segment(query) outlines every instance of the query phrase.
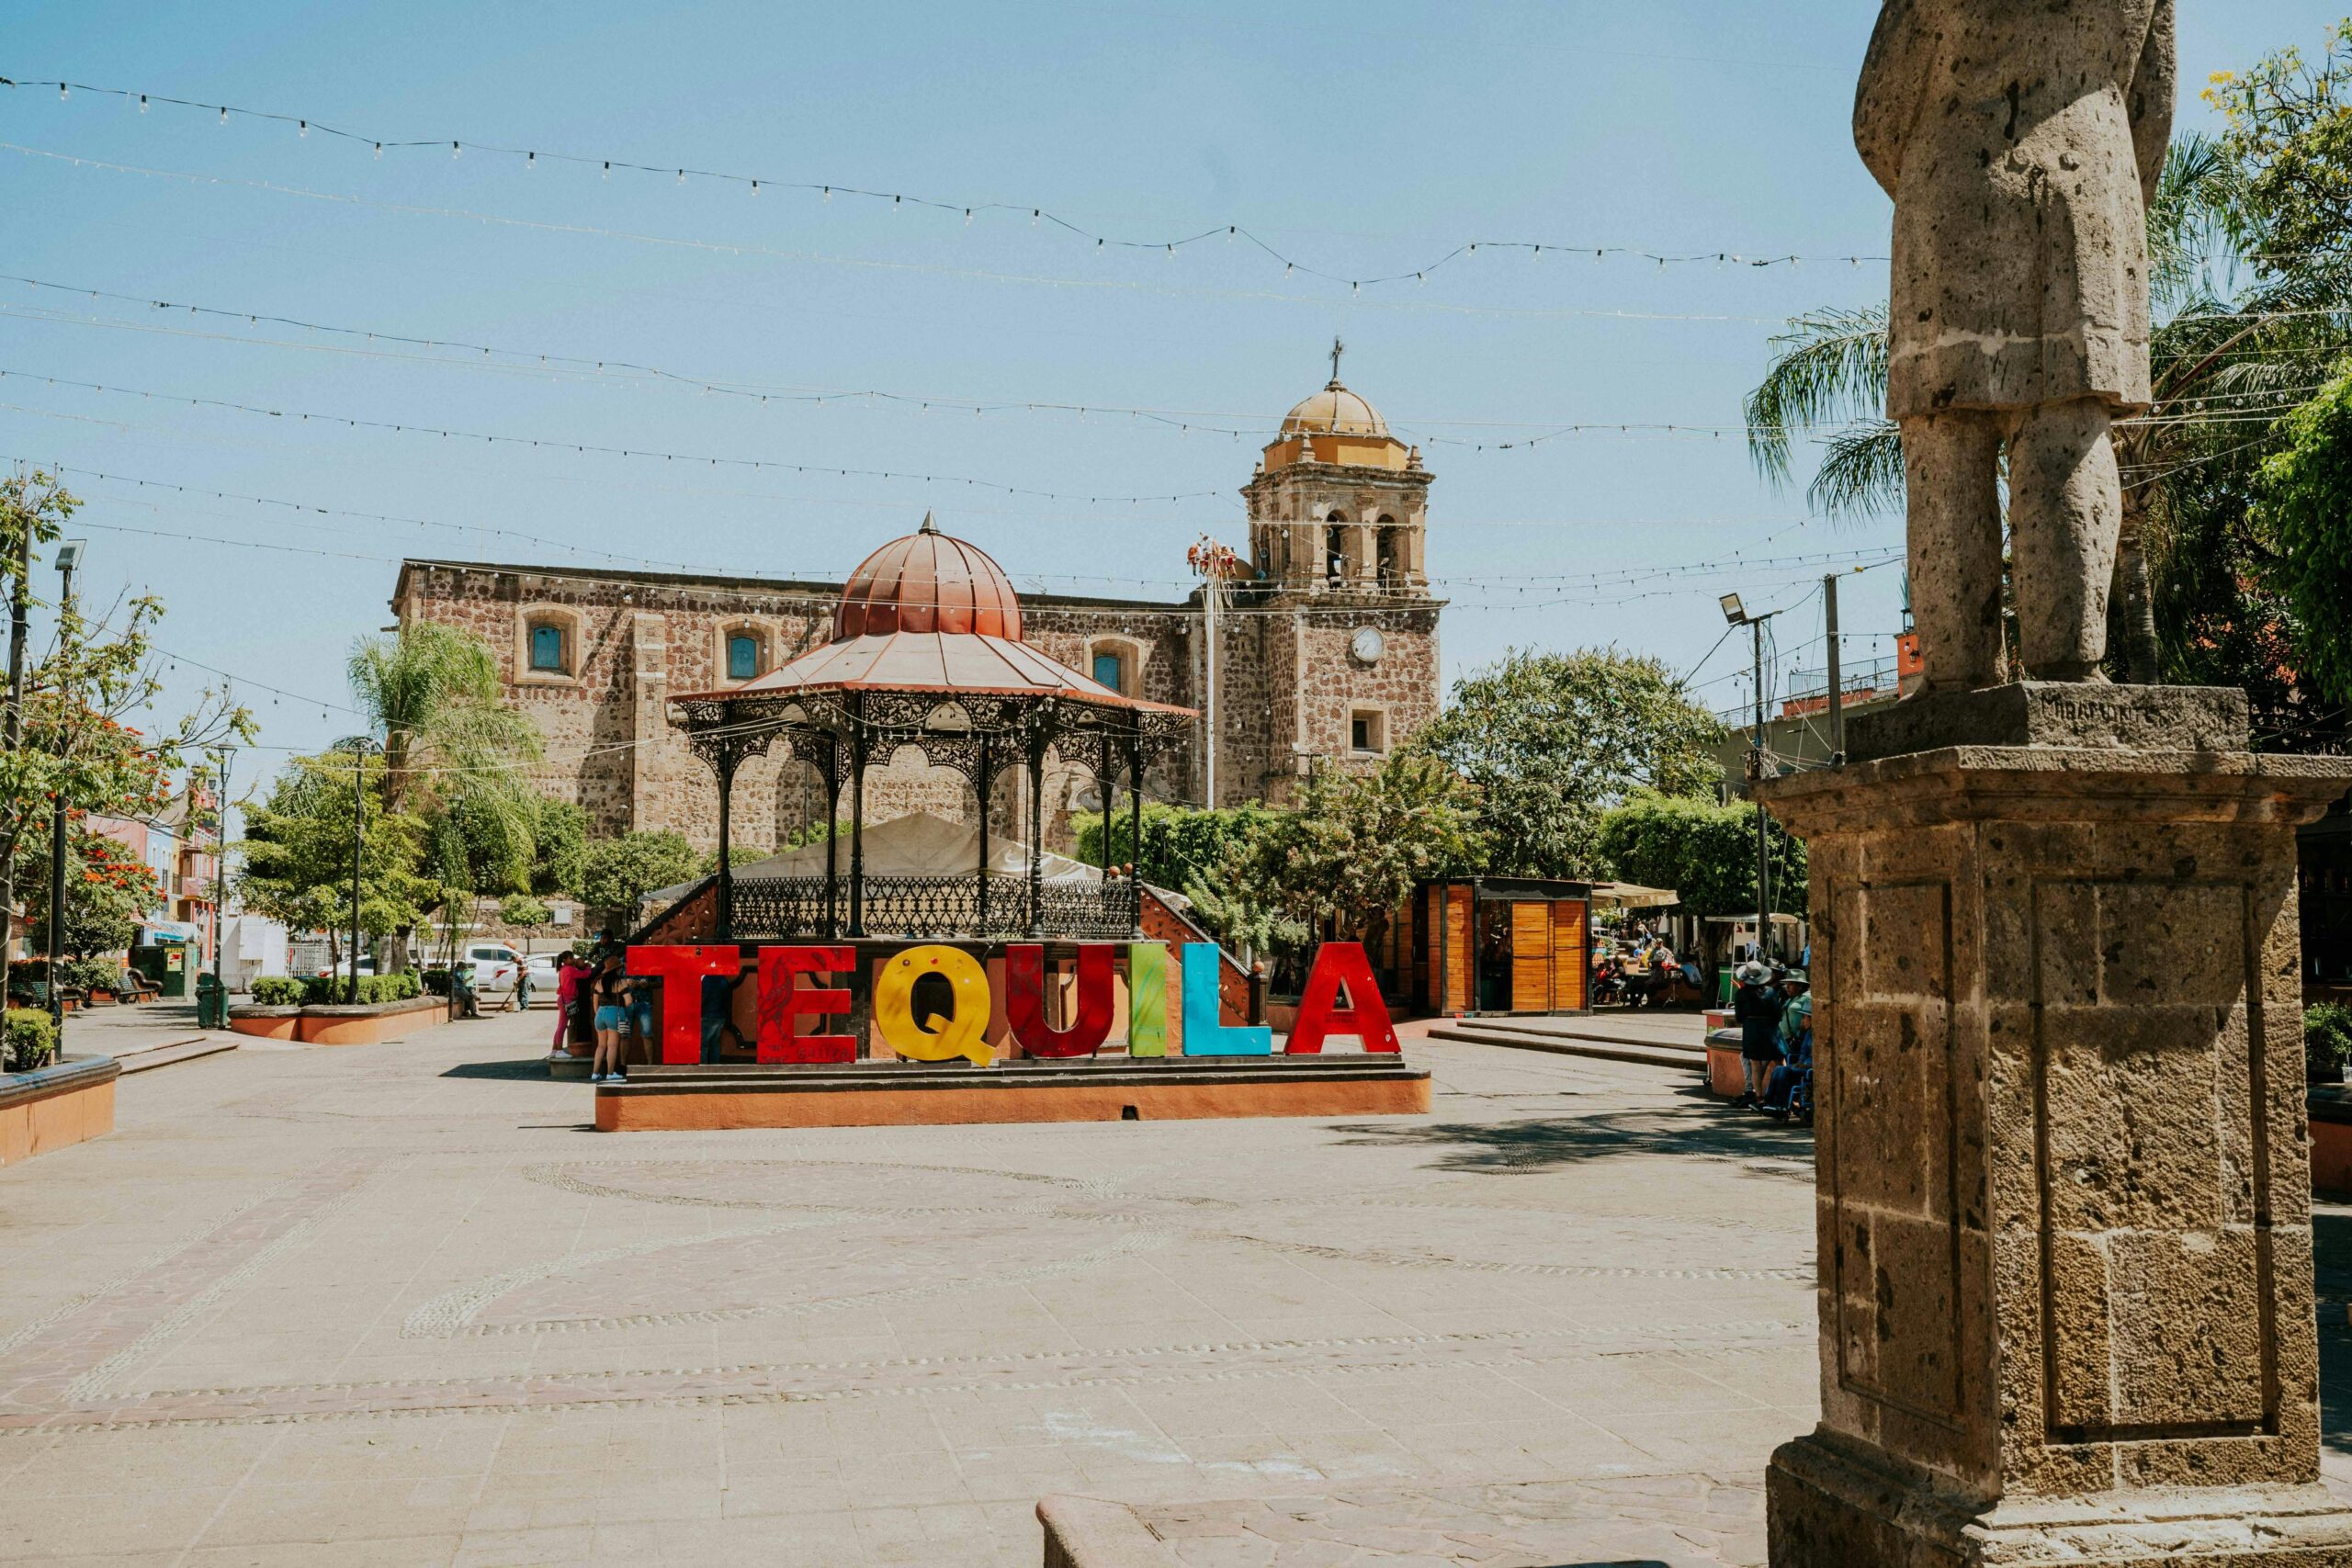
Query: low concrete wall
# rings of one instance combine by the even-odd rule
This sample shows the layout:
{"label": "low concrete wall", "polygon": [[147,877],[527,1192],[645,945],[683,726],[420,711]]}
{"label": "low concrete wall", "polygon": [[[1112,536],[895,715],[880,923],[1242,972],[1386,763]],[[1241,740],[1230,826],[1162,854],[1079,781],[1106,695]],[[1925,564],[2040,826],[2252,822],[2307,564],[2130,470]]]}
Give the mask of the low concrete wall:
{"label": "low concrete wall", "polygon": [[13,1165],[41,1154],[109,1134],[114,1128],[115,1083],[121,1069],[111,1057],[90,1057],[0,1077],[0,1166]]}
{"label": "low concrete wall", "polygon": [[229,1027],[238,1032],[267,1038],[298,1040],[304,1043],[335,1045],[378,1043],[448,1021],[446,999],[428,996],[393,1003],[353,1005],[323,1004],[291,1007],[239,1007],[230,1010]]}
{"label": "low concrete wall", "polygon": [[600,1131],[668,1131],[762,1128],[1422,1114],[1430,1110],[1430,1077],[1395,1057],[1350,1055],[1240,1063],[1207,1058],[1144,1065],[1115,1058],[1101,1063],[1009,1063],[988,1068],[891,1063],[816,1066],[639,1066],[625,1083],[598,1086],[594,1118]]}

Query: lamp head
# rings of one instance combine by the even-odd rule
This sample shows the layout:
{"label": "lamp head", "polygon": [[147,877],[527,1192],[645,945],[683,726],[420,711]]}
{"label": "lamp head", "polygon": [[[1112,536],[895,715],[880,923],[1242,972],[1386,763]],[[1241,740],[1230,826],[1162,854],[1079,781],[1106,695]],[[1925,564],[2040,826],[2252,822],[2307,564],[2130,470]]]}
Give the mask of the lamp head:
{"label": "lamp head", "polygon": [[1747,618],[1740,596],[1736,592],[1721,595],[1719,603],[1727,622],[1733,626],[1744,625]]}
{"label": "lamp head", "polygon": [[75,539],[64,541],[58,546],[54,557],[54,563],[61,572],[72,572],[77,569],[87,541]]}

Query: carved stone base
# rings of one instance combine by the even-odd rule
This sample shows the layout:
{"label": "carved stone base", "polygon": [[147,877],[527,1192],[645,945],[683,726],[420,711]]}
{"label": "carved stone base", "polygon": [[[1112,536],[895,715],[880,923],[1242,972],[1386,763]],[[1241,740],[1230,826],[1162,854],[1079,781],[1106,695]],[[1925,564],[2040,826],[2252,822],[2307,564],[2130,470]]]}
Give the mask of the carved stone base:
{"label": "carved stone base", "polygon": [[2024,682],[1968,692],[1922,694],[1890,706],[1856,714],[1849,723],[1848,757],[1857,762],[1954,746],[2087,748],[2244,753],[2249,741],[2249,705],[2245,692],[2233,688],[2120,685]]}
{"label": "carved stone base", "polygon": [[2158,1488],[2079,1496],[2011,1497],[1987,1509],[1937,1486],[1921,1474],[1902,1474],[1826,1432],[1787,1442],[1774,1453],[1767,1475],[1772,1568],[2345,1568],[2352,1563],[2352,1514],[2319,1484]]}

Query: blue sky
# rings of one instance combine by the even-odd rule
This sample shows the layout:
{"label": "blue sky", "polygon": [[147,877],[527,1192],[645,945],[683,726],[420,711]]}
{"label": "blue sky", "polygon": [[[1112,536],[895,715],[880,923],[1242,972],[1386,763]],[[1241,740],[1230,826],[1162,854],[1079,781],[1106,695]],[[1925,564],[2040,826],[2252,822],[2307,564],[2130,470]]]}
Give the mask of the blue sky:
{"label": "blue sky", "polygon": [[[1792,607],[1779,637],[1787,665],[1818,665],[1818,558],[1899,549],[1900,520],[1832,528],[1755,478],[1736,426],[1775,323],[1803,310],[1878,298],[1885,250],[1888,208],[1849,147],[1851,84],[1877,7],[1867,0],[1349,6],[1323,12],[1218,6],[209,4],[16,3],[0,72],[265,109],[392,139],[446,139],[758,175],[764,187],[488,154],[373,148],[296,127],[53,87],[0,92],[1,271],[86,292],[0,285],[0,454],[79,469],[92,598],[153,590],[170,603],[161,646],[236,675],[273,748],[311,748],[353,728],[339,669],[353,637],[386,624],[395,558],[409,553],[600,566],[628,558],[773,575],[833,576],[931,510],[998,556],[1025,588],[1173,597],[1196,534],[1246,541],[1238,488],[1273,418],[1322,382],[1333,333],[1350,343],[1344,378],[1415,440],[1436,476],[1428,559],[1445,593],[1448,679],[1519,646],[1618,645],[1691,668],[1722,635],[1718,592]],[[2344,0],[2183,0],[2183,124],[2204,121],[2194,93],[2209,73],[2320,37]],[[1236,222],[1306,265],[1350,277],[1413,271],[1467,240],[1542,242],[1544,254],[1487,246],[1413,283],[1353,289],[1298,273],[1243,242],[1103,252],[1027,214],[1038,205],[1093,231],[1155,242]],[[1012,495],[971,486],[558,452],[560,443],[974,479],[1077,499]],[[1899,613],[1891,567],[1846,584],[1849,661],[1884,652]],[[157,300],[523,352],[431,351],[139,304]],[[694,380],[773,389],[769,402],[537,362],[539,355],[653,366]],[[797,180],[1015,209],[962,214],[766,186]],[[284,410],[276,419],[48,384],[17,372]],[[1592,257],[1593,247],[1809,258],[1772,267]],[[545,440],[541,448],[332,425],[300,412]],[[86,470],[338,510],[323,515],[92,478]],[[1728,647],[1701,674],[1711,706],[1741,699]],[[792,402],[787,390],[902,391],[916,403]],[[184,663],[169,676],[182,699],[209,677]],[[1098,410],[1163,410],[1193,431]],[[1576,423],[1601,428],[1485,452]]]}

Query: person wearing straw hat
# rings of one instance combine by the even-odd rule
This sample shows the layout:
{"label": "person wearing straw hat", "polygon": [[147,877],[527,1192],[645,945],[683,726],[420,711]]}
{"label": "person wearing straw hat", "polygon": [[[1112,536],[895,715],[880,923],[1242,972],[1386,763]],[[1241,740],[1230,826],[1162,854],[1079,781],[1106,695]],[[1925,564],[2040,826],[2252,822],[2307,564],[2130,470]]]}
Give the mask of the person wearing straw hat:
{"label": "person wearing straw hat", "polygon": [[1734,971],[1740,987],[1734,998],[1734,1018],[1741,1029],[1744,1091],[1735,1105],[1752,1108],[1761,1102],[1771,1067],[1781,1059],[1777,1035],[1785,1001],[1774,987],[1771,970],[1761,963],[1751,959]]}

